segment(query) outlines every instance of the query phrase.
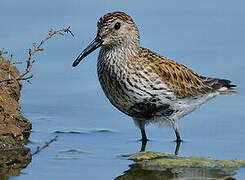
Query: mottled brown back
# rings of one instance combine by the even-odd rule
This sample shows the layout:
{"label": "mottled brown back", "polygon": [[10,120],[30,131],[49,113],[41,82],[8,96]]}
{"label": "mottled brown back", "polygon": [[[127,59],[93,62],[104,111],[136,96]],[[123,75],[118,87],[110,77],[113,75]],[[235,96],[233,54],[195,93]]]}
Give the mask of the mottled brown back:
{"label": "mottled brown back", "polygon": [[235,85],[231,85],[229,80],[223,80],[215,78],[208,78],[200,75],[185,66],[167,58],[159,55],[145,48],[142,48],[141,53],[141,57],[148,60],[150,65],[153,69],[169,87],[175,94],[179,98],[194,97],[206,94],[217,90],[222,87],[230,88],[235,87]]}

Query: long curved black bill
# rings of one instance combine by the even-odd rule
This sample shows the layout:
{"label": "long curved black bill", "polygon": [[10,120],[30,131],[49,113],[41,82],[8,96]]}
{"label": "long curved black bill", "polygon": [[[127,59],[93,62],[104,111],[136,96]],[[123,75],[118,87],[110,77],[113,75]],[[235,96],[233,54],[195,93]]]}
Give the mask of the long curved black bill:
{"label": "long curved black bill", "polygon": [[102,42],[101,38],[98,34],[95,39],[89,44],[87,48],[82,51],[82,52],[76,59],[73,63],[72,66],[74,67],[78,65],[82,59],[86,57],[89,54],[99,47],[101,46]]}

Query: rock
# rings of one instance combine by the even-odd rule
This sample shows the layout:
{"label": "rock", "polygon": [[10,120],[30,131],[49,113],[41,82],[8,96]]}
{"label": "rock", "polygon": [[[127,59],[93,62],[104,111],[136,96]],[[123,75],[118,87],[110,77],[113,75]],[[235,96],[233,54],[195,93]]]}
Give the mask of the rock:
{"label": "rock", "polygon": [[20,108],[18,101],[20,98],[20,93],[22,86],[22,82],[17,80],[11,81],[7,81],[1,82],[10,78],[17,78],[20,74],[16,67],[13,66],[0,55],[0,115],[0,178],[1,176],[1,172],[5,172],[5,176],[12,175],[17,175],[20,173],[20,169],[27,166],[31,160],[31,156],[30,149],[25,147],[23,144],[28,141],[28,140],[32,126],[30,122],[20,114]]}
{"label": "rock", "polygon": [[140,153],[121,155],[134,161],[134,163],[130,165],[130,169],[124,172],[124,174],[116,178],[116,180],[135,180],[154,179],[158,180],[167,179],[233,179],[232,176],[234,176],[239,168],[245,166],[245,160],[220,160],[202,157],[196,157],[192,156],[188,157],[180,157],[175,155],[167,154],[159,152],[140,152]]}

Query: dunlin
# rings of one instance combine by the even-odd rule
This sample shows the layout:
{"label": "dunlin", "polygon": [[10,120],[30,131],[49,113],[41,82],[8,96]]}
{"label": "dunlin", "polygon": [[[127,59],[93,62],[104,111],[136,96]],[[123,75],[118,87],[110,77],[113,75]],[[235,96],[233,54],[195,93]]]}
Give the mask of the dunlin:
{"label": "dunlin", "polygon": [[202,76],[185,66],[167,58],[159,55],[147,49],[140,46],[138,29],[131,17],[123,12],[113,12],[107,14],[100,18],[97,24],[98,29],[96,37],[88,46],[77,58],[72,65],[77,66],[82,59],[99,47],[101,47],[98,59],[97,70],[100,83],[106,96],[114,106],[124,113],[132,117],[136,125],[140,128],[143,142],[147,142],[147,137],[145,131],[145,125],[151,123],[158,123],[162,124],[167,123],[173,127],[176,135],[176,142],[181,142],[181,139],[178,127],[178,120],[182,117],[190,113],[201,105],[217,95],[222,94],[235,94],[236,90],[230,80],[206,77]]}

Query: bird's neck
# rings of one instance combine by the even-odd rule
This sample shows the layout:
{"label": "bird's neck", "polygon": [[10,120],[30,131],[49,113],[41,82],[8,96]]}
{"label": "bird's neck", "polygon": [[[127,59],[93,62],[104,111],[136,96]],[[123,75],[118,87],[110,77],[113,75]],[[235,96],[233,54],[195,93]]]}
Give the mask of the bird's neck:
{"label": "bird's neck", "polygon": [[131,44],[121,45],[110,47],[103,47],[102,45],[100,55],[102,59],[102,55],[103,57],[103,59],[109,62],[110,61],[114,61],[110,63],[112,63],[115,61],[129,61],[134,59],[138,57],[139,56],[140,48],[139,43],[136,44],[134,43]]}

